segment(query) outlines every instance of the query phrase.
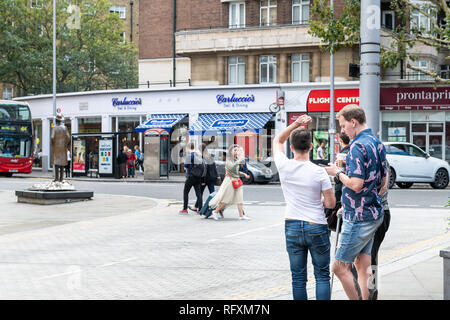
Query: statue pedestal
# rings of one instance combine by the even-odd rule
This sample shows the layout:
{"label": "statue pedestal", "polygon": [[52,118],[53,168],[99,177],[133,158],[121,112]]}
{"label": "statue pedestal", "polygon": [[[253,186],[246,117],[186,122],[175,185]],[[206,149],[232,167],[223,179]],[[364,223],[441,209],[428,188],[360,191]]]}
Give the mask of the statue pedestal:
{"label": "statue pedestal", "polygon": [[21,203],[25,203],[45,205],[67,203],[91,200],[94,194],[94,191],[87,191],[75,190],[74,186],[67,182],[68,181],[58,182],[53,181],[48,183],[35,185],[27,190],[16,191],[17,201]]}

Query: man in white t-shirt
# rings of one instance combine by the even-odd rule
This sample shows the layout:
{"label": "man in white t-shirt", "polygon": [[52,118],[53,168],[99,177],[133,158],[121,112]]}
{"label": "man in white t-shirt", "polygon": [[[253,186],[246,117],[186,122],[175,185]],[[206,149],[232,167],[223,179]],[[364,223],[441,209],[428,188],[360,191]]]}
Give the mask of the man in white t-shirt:
{"label": "man in white t-shirt", "polygon": [[[306,284],[307,280],[307,262],[308,250],[311,254],[316,282],[316,300],[329,300],[331,295],[330,290],[330,244],[328,227],[323,207],[334,208],[336,200],[329,176],[324,169],[309,161],[309,152],[313,149],[311,131],[300,127],[311,123],[311,117],[303,115],[274,138],[273,143],[274,160],[279,173],[282,190],[287,204],[285,214],[285,228],[286,246],[289,257],[292,277],[293,294],[294,300],[307,300]],[[285,154],[284,142],[290,138],[290,147],[294,155],[294,159],[288,159]]]}

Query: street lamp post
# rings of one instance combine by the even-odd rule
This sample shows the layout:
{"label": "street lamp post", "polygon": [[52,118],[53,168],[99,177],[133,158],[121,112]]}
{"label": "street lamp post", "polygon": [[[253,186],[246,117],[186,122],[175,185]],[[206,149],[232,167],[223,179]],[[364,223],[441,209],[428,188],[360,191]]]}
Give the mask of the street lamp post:
{"label": "street lamp post", "polygon": [[53,0],[53,125],[55,125],[56,109],[56,0]]}
{"label": "street lamp post", "polygon": [[[336,132],[335,121],[335,109],[334,86],[334,61],[333,46],[331,47],[330,62],[330,109],[329,130],[329,134],[330,156],[330,162],[334,164],[335,154],[335,146],[334,137]],[[334,15],[334,1],[330,0],[330,6],[332,14]]]}
{"label": "street lamp post", "polygon": [[379,114],[380,92],[380,0],[366,0],[361,2],[361,20],[360,31],[361,37],[360,54],[361,58],[360,67],[360,105],[365,112],[368,126],[376,136],[380,137],[379,128]]}

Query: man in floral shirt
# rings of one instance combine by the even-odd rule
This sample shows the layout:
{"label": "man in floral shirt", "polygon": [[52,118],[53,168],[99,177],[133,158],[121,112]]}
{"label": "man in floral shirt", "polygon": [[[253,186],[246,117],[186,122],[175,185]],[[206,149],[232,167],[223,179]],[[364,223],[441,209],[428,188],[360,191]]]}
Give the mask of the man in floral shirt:
{"label": "man in floral shirt", "polygon": [[364,111],[356,105],[349,105],[342,109],[337,116],[343,133],[347,134],[352,140],[346,160],[346,168],[345,172],[332,164],[326,169],[329,175],[336,176],[343,184],[342,195],[343,217],[343,229],[341,235],[341,244],[336,253],[336,260],[333,266],[333,271],[340,280],[349,299],[358,299],[358,293],[353,280],[353,276],[350,270],[351,263],[355,264],[358,274],[358,282],[363,300],[368,298],[369,294],[368,287],[368,281],[371,275],[371,251],[375,232],[383,221],[384,212],[380,197],[377,190],[382,186],[387,186],[388,174],[385,149],[383,144],[371,131],[367,125]]}

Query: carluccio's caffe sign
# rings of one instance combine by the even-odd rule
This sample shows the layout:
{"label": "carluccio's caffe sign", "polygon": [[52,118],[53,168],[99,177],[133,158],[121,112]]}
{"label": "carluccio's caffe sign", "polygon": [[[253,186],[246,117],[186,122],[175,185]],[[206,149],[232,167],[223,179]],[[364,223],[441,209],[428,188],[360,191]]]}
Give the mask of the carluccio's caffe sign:
{"label": "carluccio's caffe sign", "polygon": [[142,99],[140,98],[130,98],[126,97],[122,98],[118,98],[114,97],[113,99],[112,97],[112,106],[119,111],[137,111],[138,106],[142,106]]}

